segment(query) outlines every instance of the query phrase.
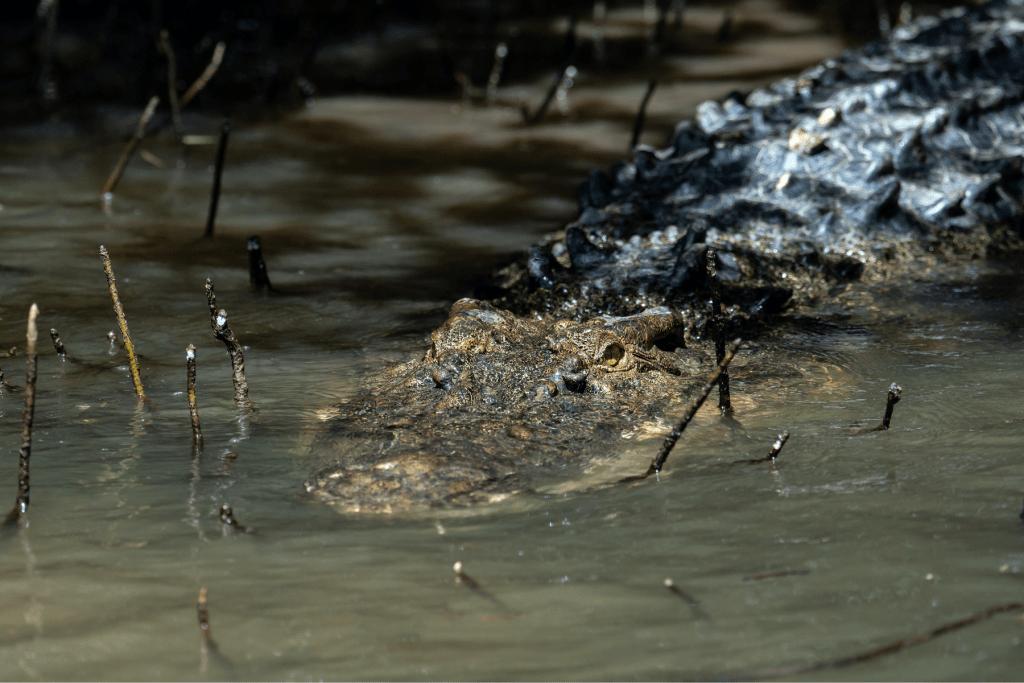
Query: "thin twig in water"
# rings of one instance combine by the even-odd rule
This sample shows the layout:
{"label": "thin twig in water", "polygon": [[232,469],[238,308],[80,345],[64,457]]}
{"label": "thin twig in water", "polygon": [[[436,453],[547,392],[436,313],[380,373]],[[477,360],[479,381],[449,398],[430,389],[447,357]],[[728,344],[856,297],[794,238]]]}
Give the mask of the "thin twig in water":
{"label": "thin twig in water", "polygon": [[194,451],[201,451],[203,447],[203,436],[202,436],[196,399],[196,391],[195,387],[196,381],[196,346],[189,344],[186,350],[187,378],[187,394],[188,398],[192,433],[192,442]]}
{"label": "thin twig in water", "polygon": [[38,337],[37,322],[39,311],[37,304],[32,304],[29,313],[27,328],[27,351],[25,397],[25,405],[23,415],[23,425],[21,446],[19,456],[18,491],[14,508],[9,512],[4,521],[5,526],[15,525],[27,511],[29,504],[30,482],[30,464],[37,370],[37,350],[36,346]]}
{"label": "thin twig in water", "polygon": [[236,406],[250,410],[256,410],[256,406],[248,399],[248,386],[245,374],[243,348],[234,336],[227,322],[227,313],[224,309],[216,310],[216,297],[212,280],[206,279],[206,292],[211,318],[211,324],[215,337],[226,345],[232,364]]}
{"label": "thin twig in water", "polygon": [[137,360],[131,340],[123,308],[120,302],[110,259],[106,249],[101,244],[100,253],[108,283],[110,293],[113,301],[113,305],[121,332],[123,343],[127,353],[135,393],[141,400],[147,400],[142,385]]}
{"label": "thin twig in water", "polygon": [[649,83],[636,115],[630,145],[630,150],[636,149],[645,124],[646,109],[649,102],[657,85],[657,79],[653,78]]}
{"label": "thin twig in water", "polygon": [[790,436],[790,432],[787,430],[780,434],[774,443],[769,453],[765,458],[754,459],[747,461],[751,464],[754,464],[766,462],[774,463],[781,451]]}
{"label": "thin twig in water", "polygon": [[2,368],[0,368],[0,395],[4,392],[13,392],[20,391],[22,388],[15,385],[10,384],[5,380],[4,375]]}
{"label": "thin twig in water", "polygon": [[204,88],[217,71],[222,61],[226,46],[224,42],[219,42],[215,47],[212,57],[210,62],[204,71],[189,88],[180,99],[180,106],[183,108]]}
{"label": "thin twig in water", "polygon": [[480,584],[463,571],[462,565],[462,561],[457,561],[453,567],[457,577],[456,582],[465,585],[472,590],[481,596],[487,599],[502,609],[507,611],[507,607],[492,594],[481,587]]}
{"label": "thin twig in water", "polygon": [[[725,323],[722,313],[720,290],[716,266],[716,253],[709,249],[707,253],[707,275],[711,295],[712,315],[711,324],[715,338],[716,360],[720,365],[725,355]],[[719,408],[724,416],[732,413],[728,371],[726,367],[722,372],[718,383],[719,391]]]}
{"label": "thin twig in water", "polygon": [[692,609],[696,615],[702,618],[709,618],[707,614],[701,609],[698,602],[690,595],[676,586],[672,578],[665,578],[664,583],[665,587],[671,592],[684,600]]}
{"label": "thin twig in water", "polygon": [[723,370],[727,368],[734,356],[740,344],[740,340],[736,338],[729,346],[724,357],[691,404],[686,408],[678,424],[667,436],[665,441],[646,472],[642,475],[624,478],[620,483],[624,483],[644,479],[659,473],[672,449],[696,413],[702,405],[721,376]]}
{"label": "thin twig in water", "polygon": [[183,131],[183,125],[179,100],[177,93],[177,82],[176,59],[169,37],[169,32],[165,30],[160,30],[160,41],[161,49],[167,58],[169,103],[171,108],[174,131],[176,139],[181,143]]}
{"label": "thin twig in water", "polygon": [[273,291],[262,255],[260,238],[257,234],[248,238],[247,246],[249,258],[249,270],[251,286],[257,291]]}
{"label": "thin twig in water", "polygon": [[1024,609],[1024,603],[1012,602],[996,606],[973,614],[963,619],[948,623],[926,632],[899,639],[876,648],[847,657],[806,665],[798,665],[765,669],[759,671],[728,676],[728,680],[762,680],[774,678],[786,678],[827,669],[841,668],[868,661],[904,650],[930,641],[938,637],[984,621],[1002,613]]}
{"label": "thin twig in water", "polygon": [[103,189],[103,196],[108,197],[113,193],[130,159],[138,145],[144,137],[146,128],[155,111],[160,99],[155,95],[149,101],[138,123],[137,128],[110,175]]}
{"label": "thin twig in water", "polygon": [[53,344],[56,351],[62,358],[66,358],[66,350],[59,336],[57,329],[51,327],[50,333]]}
{"label": "thin twig in water", "polygon": [[892,382],[887,394],[887,400],[886,411],[882,423],[873,431],[885,431],[889,429],[895,404],[900,401],[902,389],[896,382]]}
{"label": "thin twig in water", "polygon": [[201,652],[201,663],[200,668],[201,672],[205,672],[207,655],[211,654],[223,665],[227,668],[231,679],[235,679],[233,664],[226,656],[222,654],[212,636],[210,629],[207,595],[207,588],[201,587],[197,603],[197,616],[202,637]]}
{"label": "thin twig in water", "polygon": [[226,151],[227,144],[230,132],[230,119],[226,116],[222,124],[216,156],[213,185],[208,213],[208,218],[206,228],[204,235],[207,238],[212,238],[214,233],[214,229],[221,188],[221,181]]}
{"label": "thin twig in water", "polygon": [[530,126],[534,125],[542,119],[554,98],[575,58],[577,50],[576,28],[577,22],[576,16],[574,14],[570,19],[567,37],[567,54],[564,64],[557,73],[557,77],[549,89],[544,99],[532,116],[524,104],[521,109],[525,125]]}
{"label": "thin twig in water", "polygon": [[241,524],[235,519],[231,506],[225,503],[220,507],[219,517],[220,521],[225,525],[225,530],[232,530],[240,533],[253,534],[257,533],[256,529]]}
{"label": "thin twig in water", "polygon": [[810,574],[810,570],[803,569],[801,570],[797,570],[779,571],[759,573],[754,575],[746,576],[742,579],[745,581],[754,581],[772,578],[776,578],[792,576],[804,576]]}

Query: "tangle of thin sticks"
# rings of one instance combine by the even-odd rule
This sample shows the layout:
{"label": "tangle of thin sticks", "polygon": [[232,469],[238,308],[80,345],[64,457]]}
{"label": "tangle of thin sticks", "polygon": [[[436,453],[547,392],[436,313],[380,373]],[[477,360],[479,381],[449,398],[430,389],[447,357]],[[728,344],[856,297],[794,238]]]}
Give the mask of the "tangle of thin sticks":
{"label": "tangle of thin sticks", "polygon": [[660,472],[672,449],[696,413],[703,404],[722,374],[732,360],[739,346],[741,339],[736,339],[729,346],[724,357],[691,404],[686,408],[679,422],[667,436],[663,444],[648,469],[643,475],[628,477],[619,482],[623,483],[645,479]]}
{"label": "tangle of thin sticks", "polygon": [[9,512],[4,521],[5,526],[16,524],[28,510],[30,487],[30,462],[35,399],[35,389],[37,373],[37,341],[38,337],[37,322],[39,307],[33,303],[29,312],[27,328],[27,348],[25,400],[21,446],[19,456],[18,491],[14,508]]}
{"label": "tangle of thin sticks", "polygon": [[149,101],[140,119],[135,132],[111,173],[103,189],[103,196],[108,196],[114,191],[130,159],[138,145],[144,137],[146,128],[155,111],[160,99],[154,95]]}
{"label": "tangle of thin sticks", "polygon": [[180,106],[183,108],[203,89],[216,73],[223,59],[226,46],[224,42],[219,42],[215,47],[212,57],[210,62],[204,71],[188,89],[180,99]]}
{"label": "tangle of thin sticks", "polygon": [[168,30],[160,30],[160,46],[167,59],[168,79],[168,91],[169,103],[171,108],[174,131],[176,139],[180,142],[182,140],[183,128],[180,105],[177,92],[177,77],[175,53],[170,42]]}
{"label": "tangle of thin sticks", "polygon": [[211,317],[211,324],[215,337],[226,345],[232,364],[236,406],[251,410],[257,409],[248,398],[248,384],[245,376],[243,348],[234,336],[227,322],[227,313],[224,309],[216,310],[216,297],[212,280],[206,279],[206,286],[207,299]]}
{"label": "tangle of thin sticks", "polygon": [[113,304],[122,336],[123,344],[126,350],[135,393],[140,399],[147,400],[142,385],[137,361],[127,324],[123,308],[120,302],[110,259],[105,246],[100,245],[100,254],[104,267]]}
{"label": "tangle of thin sticks", "polygon": [[187,392],[191,423],[193,451],[199,453],[203,447],[203,436],[202,436],[196,399],[196,391],[195,387],[196,381],[196,346],[189,344],[186,350],[187,380]]}

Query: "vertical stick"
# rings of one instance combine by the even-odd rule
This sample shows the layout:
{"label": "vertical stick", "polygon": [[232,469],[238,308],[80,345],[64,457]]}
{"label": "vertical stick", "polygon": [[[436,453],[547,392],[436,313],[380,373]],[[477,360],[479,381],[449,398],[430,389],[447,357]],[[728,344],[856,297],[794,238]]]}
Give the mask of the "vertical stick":
{"label": "vertical stick", "polygon": [[66,350],[59,336],[58,332],[55,328],[51,328],[50,332],[54,347],[56,351],[62,358],[66,358]]}
{"label": "vertical stick", "polygon": [[196,391],[195,387],[196,379],[196,347],[190,343],[186,350],[187,372],[187,393],[188,397],[194,450],[201,451],[203,443],[196,399]]}
{"label": "vertical stick", "polygon": [[100,251],[101,259],[103,263],[114,308],[122,335],[123,343],[127,353],[135,393],[141,399],[146,400],[139,372],[138,365],[123,309],[120,302],[110,259],[106,249],[101,244]]}
{"label": "vertical stick", "polygon": [[136,130],[114,168],[103,189],[104,197],[111,195],[116,187],[126,166],[138,145],[144,137],[145,129],[153,115],[159,102],[160,97],[154,96],[149,101],[140,119]]}
{"label": "vertical stick", "polygon": [[887,394],[887,400],[886,411],[882,423],[878,429],[884,431],[889,429],[892,416],[895,404],[899,402],[901,398],[901,387],[894,381],[890,387]]}
{"label": "vertical stick", "polygon": [[[725,324],[723,319],[719,286],[716,267],[716,253],[709,249],[707,253],[707,274],[712,297],[712,326],[715,334],[716,360],[720,365],[725,355]],[[726,366],[723,370],[718,383],[719,391],[719,408],[724,416],[732,412],[728,370]]]}
{"label": "vertical stick", "polygon": [[207,278],[206,283],[207,298],[211,316],[211,324],[215,337],[225,343],[232,363],[236,406],[252,410],[256,408],[248,398],[248,386],[244,369],[244,358],[242,346],[234,336],[227,323],[227,313],[224,309],[216,310],[216,298],[212,281]]}
{"label": "vertical stick", "polygon": [[650,81],[637,113],[635,120],[630,146],[630,150],[636,148],[643,130],[645,122],[646,109],[649,101],[657,85],[657,79],[655,78]]}
{"label": "vertical stick", "polygon": [[264,291],[273,289],[269,280],[266,265],[262,256],[260,238],[257,234],[248,238],[247,246],[249,258],[249,270],[251,286],[257,291]]}
{"label": "vertical stick", "polygon": [[183,130],[183,125],[177,91],[177,82],[176,61],[175,54],[171,45],[169,37],[169,32],[166,30],[160,30],[160,40],[161,48],[167,58],[168,78],[168,90],[169,102],[171,107],[174,130],[176,139],[181,143]]}
{"label": "vertical stick", "polygon": [[221,179],[224,163],[228,139],[230,132],[230,118],[225,117],[222,125],[216,157],[214,176],[214,181],[208,215],[208,219],[204,236],[208,239],[213,237],[216,216],[221,188]]}
{"label": "vertical stick", "polygon": [[37,369],[37,346],[38,332],[36,323],[39,312],[38,305],[32,304],[29,313],[27,328],[27,349],[25,403],[21,446],[19,456],[18,491],[15,505],[4,521],[5,526],[14,524],[26,513],[29,505],[30,481],[30,463]]}

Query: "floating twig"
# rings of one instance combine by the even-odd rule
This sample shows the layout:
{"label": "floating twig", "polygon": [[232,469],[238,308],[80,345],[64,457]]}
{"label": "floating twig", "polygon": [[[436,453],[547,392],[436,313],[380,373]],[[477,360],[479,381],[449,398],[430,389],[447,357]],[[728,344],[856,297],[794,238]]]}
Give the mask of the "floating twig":
{"label": "floating twig", "polygon": [[187,378],[187,391],[191,423],[193,449],[197,452],[201,452],[203,445],[203,436],[202,436],[196,399],[196,391],[195,387],[196,379],[196,359],[195,355],[196,349],[195,345],[189,344],[186,350]]}
{"label": "floating twig", "polygon": [[740,339],[736,339],[729,346],[724,357],[691,404],[686,408],[677,426],[672,429],[646,472],[642,475],[624,478],[620,483],[624,483],[647,478],[660,472],[672,449],[696,413],[703,404],[722,374],[732,360],[740,344]]}
{"label": "floating twig", "polygon": [[212,238],[214,233],[214,227],[221,188],[221,179],[225,157],[227,144],[230,132],[230,117],[225,117],[221,129],[216,156],[213,185],[206,228],[204,236],[208,238]]}
{"label": "floating twig", "polygon": [[225,503],[221,506],[219,514],[219,519],[225,526],[225,530],[229,529],[239,533],[254,534],[258,532],[255,528],[245,526],[241,524],[235,519],[231,506]]}
{"label": "floating twig", "polygon": [[251,286],[257,291],[266,291],[273,290],[262,255],[260,238],[257,234],[248,238],[249,271]]}
{"label": "floating twig", "polygon": [[216,298],[212,281],[207,278],[206,283],[207,298],[211,316],[211,324],[215,337],[225,344],[232,363],[236,405],[251,410],[256,410],[255,405],[248,399],[248,384],[245,376],[243,348],[234,336],[228,325],[227,318],[227,313],[224,309],[216,310]]}
{"label": "floating twig", "polygon": [[160,99],[154,95],[149,101],[138,123],[136,130],[114,168],[103,189],[104,198],[109,199],[117,185],[130,159],[138,145],[144,137],[146,128],[155,111]]}
{"label": "floating twig", "polygon": [[744,577],[743,581],[753,581],[792,576],[803,576],[811,574],[810,570],[804,569],[799,570],[777,571],[760,573]]}
{"label": "floating twig", "polygon": [[160,30],[160,46],[167,59],[169,104],[171,108],[175,138],[181,143],[183,132],[183,125],[180,105],[177,93],[177,75],[175,54],[171,45],[168,30]]}
{"label": "floating twig", "polygon": [[698,602],[690,595],[676,586],[672,578],[665,578],[664,583],[665,587],[672,593],[684,600],[692,609],[696,615],[702,618],[710,618],[700,607]]}
{"label": "floating twig", "polygon": [[207,654],[211,654],[229,670],[231,679],[235,679],[233,663],[224,655],[220,651],[211,634],[208,608],[207,589],[201,586],[197,603],[197,617],[202,638],[201,651],[201,671],[205,673]]}
{"label": "floating twig", "polygon": [[216,73],[222,61],[226,46],[224,42],[219,42],[215,47],[212,57],[210,62],[204,71],[188,89],[180,99],[180,107],[184,107],[203,89]]}
{"label": "floating twig", "polygon": [[113,301],[113,305],[121,332],[123,344],[127,353],[133,384],[137,397],[143,400],[147,400],[142,385],[137,360],[131,340],[123,308],[120,302],[110,259],[106,249],[101,244],[100,253],[108,283],[110,293]]}
{"label": "floating twig", "polygon": [[[712,315],[711,324],[715,337],[716,359],[720,365],[725,355],[725,323],[722,313],[720,290],[716,266],[716,253],[709,249],[707,253],[707,275],[711,295]],[[728,371],[726,367],[722,372],[718,383],[719,391],[719,408],[724,416],[732,413]]]}
{"label": "floating twig", "polygon": [[634,150],[637,146],[644,127],[646,114],[646,109],[649,102],[657,85],[657,78],[652,78],[649,83],[639,107],[635,119],[630,146],[630,150]]}
{"label": "floating twig", "polygon": [[768,455],[764,458],[748,460],[749,464],[754,464],[768,462],[774,463],[781,451],[790,436],[790,432],[787,430],[780,434],[774,443]]}
{"label": "floating twig", "polygon": [[728,676],[728,680],[761,680],[773,678],[786,678],[827,669],[841,668],[868,661],[926,643],[938,637],[984,621],[1002,613],[1024,609],[1024,603],[1012,602],[996,606],[973,614],[965,618],[945,624],[926,632],[899,639],[878,647],[847,657],[805,665],[798,665],[764,669],[759,671]]}
{"label": "floating twig", "polygon": [[504,62],[508,54],[508,48],[506,43],[500,42],[496,47],[494,55],[494,62],[488,79],[488,83],[486,89],[486,98],[488,105],[493,104],[497,97],[499,84],[503,69]]}
{"label": "floating twig", "polygon": [[21,446],[19,455],[18,490],[15,507],[9,512],[4,521],[5,526],[16,524],[28,510],[30,487],[30,462],[32,439],[32,430],[34,417],[35,389],[37,374],[37,347],[38,332],[36,323],[40,308],[33,303],[29,312],[27,328],[27,336],[25,402]]}
{"label": "floating twig", "polygon": [[492,594],[481,587],[480,584],[463,571],[463,566],[461,561],[456,561],[453,567],[457,577],[456,582],[465,585],[476,593],[492,602],[502,609],[507,611],[507,607]]}
{"label": "floating twig", "polygon": [[564,63],[557,73],[557,77],[549,89],[544,99],[535,112],[531,115],[525,105],[521,109],[525,125],[530,126],[534,125],[541,120],[555,97],[558,90],[562,85],[575,58],[577,50],[576,28],[577,20],[574,14],[570,19],[567,35],[567,55]]}
{"label": "floating twig", "polygon": [[57,329],[51,327],[50,333],[53,344],[56,351],[62,358],[66,358],[66,350],[59,336]]}
{"label": "floating twig", "polygon": [[896,382],[893,382],[888,390],[887,397],[886,411],[882,423],[872,431],[885,431],[889,429],[895,404],[900,401],[902,389]]}
{"label": "floating twig", "polygon": [[4,392],[13,392],[20,391],[22,388],[15,385],[10,384],[5,380],[4,375],[2,368],[0,368],[0,395]]}

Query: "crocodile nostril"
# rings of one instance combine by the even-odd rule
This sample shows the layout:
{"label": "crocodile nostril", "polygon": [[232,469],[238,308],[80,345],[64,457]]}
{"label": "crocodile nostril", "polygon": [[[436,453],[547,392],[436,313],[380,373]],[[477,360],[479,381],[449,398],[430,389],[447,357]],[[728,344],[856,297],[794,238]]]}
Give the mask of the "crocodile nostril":
{"label": "crocodile nostril", "polygon": [[434,368],[431,373],[431,378],[434,382],[437,388],[448,390],[451,388],[451,378],[446,370],[439,368]]}
{"label": "crocodile nostril", "polygon": [[610,342],[600,353],[597,359],[597,363],[611,367],[616,367],[625,355],[625,349],[623,345],[618,342]]}

